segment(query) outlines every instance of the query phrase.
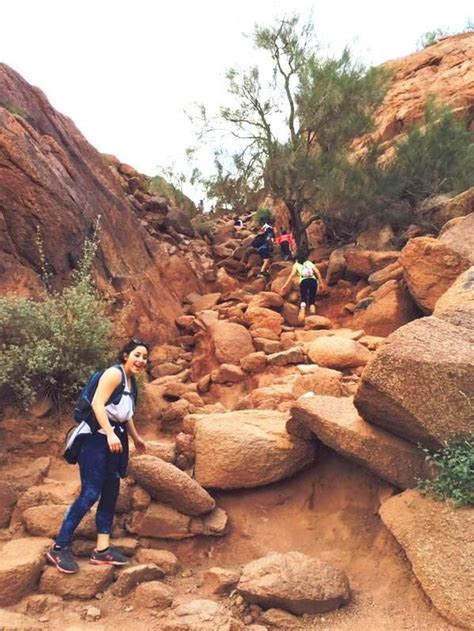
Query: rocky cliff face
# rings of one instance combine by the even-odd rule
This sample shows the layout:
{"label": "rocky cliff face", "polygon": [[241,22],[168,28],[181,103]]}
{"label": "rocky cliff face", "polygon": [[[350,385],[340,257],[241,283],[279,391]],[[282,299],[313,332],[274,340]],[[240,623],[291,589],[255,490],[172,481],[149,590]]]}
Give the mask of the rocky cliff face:
{"label": "rocky cliff face", "polygon": [[[204,242],[197,246],[186,242],[173,230],[163,232],[144,229],[147,223],[139,214],[146,211],[147,196],[139,190],[139,180],[130,173],[107,160],[90,145],[70,119],[54,110],[43,93],[30,85],[8,66],[0,64],[0,293],[14,291],[21,294],[35,294],[40,288],[40,256],[36,244],[37,230],[41,235],[45,255],[59,287],[66,282],[80,255],[84,240],[99,214],[101,218],[102,233],[97,265],[97,282],[101,290],[114,297],[122,309],[126,333],[142,334],[153,340],[166,339],[175,334],[174,321],[181,310],[181,298],[191,291],[205,288],[204,275],[207,268],[201,263],[206,249]],[[148,203],[148,210],[158,210]]]}
{"label": "rocky cliff face", "polygon": [[404,135],[412,125],[423,119],[425,102],[430,95],[435,96],[440,103],[448,105],[462,117],[470,128],[474,129],[474,33],[470,32],[444,38],[436,44],[406,57],[388,62],[384,65],[393,75],[383,103],[376,116],[377,129],[373,135],[364,137],[361,141],[361,146],[365,145],[369,138],[374,138],[388,149]]}

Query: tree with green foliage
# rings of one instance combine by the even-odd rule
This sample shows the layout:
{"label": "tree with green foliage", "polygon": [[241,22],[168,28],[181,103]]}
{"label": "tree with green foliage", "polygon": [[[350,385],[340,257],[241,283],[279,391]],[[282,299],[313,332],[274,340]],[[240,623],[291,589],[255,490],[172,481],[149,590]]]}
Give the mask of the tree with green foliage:
{"label": "tree with green foliage", "polygon": [[[387,74],[382,68],[367,68],[352,59],[347,48],[338,59],[319,56],[311,21],[303,23],[295,16],[280,19],[270,27],[256,27],[252,40],[258,51],[271,57],[272,75],[269,81],[264,81],[265,66],[254,66],[243,72],[231,68],[227,73],[228,87],[231,105],[221,108],[217,118],[208,119],[205,108],[201,108],[203,133],[219,130],[222,136],[226,132],[240,143],[240,149],[233,156],[226,173],[222,162],[216,178],[243,177],[247,191],[263,188],[275,196],[284,200],[290,211],[293,232],[300,252],[308,253],[307,228],[318,216],[328,220],[333,213],[339,212],[343,193],[350,187],[352,197],[357,196],[356,186],[360,187],[359,194],[365,196],[364,165],[348,157],[352,140],[372,129],[372,113],[384,96]],[[312,210],[310,218],[302,219],[305,210]],[[350,214],[351,210],[347,202],[344,211]]]}
{"label": "tree with green foliage", "polygon": [[11,401],[27,408],[41,396],[48,395],[54,401],[69,400],[77,394],[80,385],[84,383],[91,372],[107,364],[111,358],[112,349],[110,337],[111,322],[107,315],[108,302],[98,296],[93,279],[92,267],[98,246],[96,237],[86,240],[81,259],[73,274],[71,284],[60,291],[53,290],[47,272],[43,253],[40,247],[45,285],[44,295],[39,299],[9,295],[0,298],[0,398],[4,401]]}

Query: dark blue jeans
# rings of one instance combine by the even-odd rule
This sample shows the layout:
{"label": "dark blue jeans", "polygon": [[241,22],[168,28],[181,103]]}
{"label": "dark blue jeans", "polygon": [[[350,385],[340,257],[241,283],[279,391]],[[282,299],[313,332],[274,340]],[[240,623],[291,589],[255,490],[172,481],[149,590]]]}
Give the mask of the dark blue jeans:
{"label": "dark blue jeans", "polygon": [[110,470],[109,450],[106,436],[97,432],[86,439],[81,448],[79,459],[81,482],[81,493],[67,511],[55,544],[62,547],[70,546],[75,530],[85,515],[100,498],[96,514],[96,526],[98,534],[110,534],[117,499],[119,494],[120,478],[118,471],[114,472]]}

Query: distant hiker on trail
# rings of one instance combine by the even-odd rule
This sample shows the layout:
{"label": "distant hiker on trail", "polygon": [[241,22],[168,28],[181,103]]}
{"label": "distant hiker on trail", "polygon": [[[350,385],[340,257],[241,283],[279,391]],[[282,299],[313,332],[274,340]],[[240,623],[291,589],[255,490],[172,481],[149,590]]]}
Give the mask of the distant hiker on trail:
{"label": "distant hiker on trail", "polygon": [[[99,499],[96,515],[97,545],[90,558],[91,564],[123,566],[129,560],[109,544],[115,507],[119,492],[121,477],[125,477],[128,463],[128,433],[133,441],[138,453],[146,452],[146,444],[135,427],[133,419],[137,393],[136,376],[144,372],[148,358],[149,346],[141,340],[132,339],[119,351],[118,364],[92,376],[82,392],[75,410],[75,419],[84,418],[70,435],[65,454],[68,462],[79,462],[81,482],[81,493],[67,510],[55,543],[47,553],[47,560],[63,573],[76,573],[79,567],[71,552],[71,545],[74,532],[83,518]],[[74,443],[78,444],[76,459],[69,459],[66,455]],[[91,401],[86,397],[89,392]]]}
{"label": "distant hiker on trail", "polygon": [[282,258],[285,260],[289,260],[291,257],[291,253],[294,247],[295,243],[294,236],[286,231],[282,231],[280,236],[276,237],[275,241],[280,247]]}
{"label": "distant hiker on trail", "polygon": [[312,315],[316,313],[316,308],[315,304],[318,289],[318,285],[322,288],[324,284],[321,274],[315,264],[304,256],[298,254],[297,259],[292,268],[290,275],[279,292],[284,295],[292,281],[298,281],[300,292],[300,308],[298,316],[298,320],[303,321],[305,317],[307,304],[309,307],[309,313]]}

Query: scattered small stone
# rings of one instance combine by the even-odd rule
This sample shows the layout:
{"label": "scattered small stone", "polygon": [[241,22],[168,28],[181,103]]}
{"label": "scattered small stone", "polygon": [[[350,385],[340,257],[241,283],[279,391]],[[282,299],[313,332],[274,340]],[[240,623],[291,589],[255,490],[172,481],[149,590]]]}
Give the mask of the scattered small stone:
{"label": "scattered small stone", "polygon": [[250,615],[246,615],[243,619],[244,624],[249,625],[253,623],[253,617]]}
{"label": "scattered small stone", "polygon": [[235,603],[238,605],[239,605],[243,604],[244,600],[242,596],[241,595],[237,595],[235,599]]}
{"label": "scattered small stone", "polygon": [[181,574],[182,578],[190,578],[192,575],[192,571],[189,569],[185,569]]}
{"label": "scattered small stone", "polygon": [[100,600],[104,597],[104,593],[102,592],[98,592],[95,594],[95,598],[98,600]]}
{"label": "scattered small stone", "polygon": [[43,616],[38,619],[39,622],[47,622],[49,621],[49,617],[47,616]]}
{"label": "scattered small stone", "polygon": [[130,605],[128,605],[124,607],[124,611],[128,613],[134,610],[134,607]]}
{"label": "scattered small stone", "polygon": [[85,609],[83,613],[83,618],[89,621],[95,621],[101,618],[101,611],[98,607],[90,606]]}

